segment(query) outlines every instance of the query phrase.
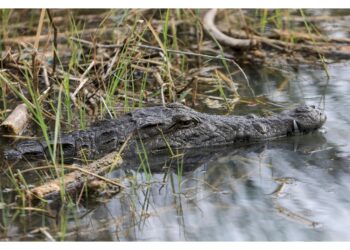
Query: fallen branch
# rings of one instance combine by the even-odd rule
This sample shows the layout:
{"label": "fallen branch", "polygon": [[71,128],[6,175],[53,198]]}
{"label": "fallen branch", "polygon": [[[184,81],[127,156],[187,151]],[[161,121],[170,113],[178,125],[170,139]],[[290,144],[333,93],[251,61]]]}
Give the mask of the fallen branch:
{"label": "fallen branch", "polygon": [[[38,37],[36,36],[21,36],[13,38],[9,38],[2,40],[2,44],[9,46],[18,44],[21,45],[32,44],[37,40],[39,40],[39,43],[46,42],[53,39],[51,39],[49,34],[43,34]],[[80,30],[75,32],[76,35],[80,35],[83,37],[88,37],[90,38],[92,34],[95,34],[97,30],[96,28],[92,28],[90,29]],[[59,32],[61,33],[57,33],[56,40],[57,38],[57,43],[64,43],[68,41],[66,32]],[[106,34],[113,34],[115,33],[115,29],[116,28],[112,27],[110,28],[106,28],[103,30],[105,35]],[[122,35],[122,33],[119,34]]]}
{"label": "fallen branch", "polygon": [[11,134],[12,135],[21,135],[23,131],[27,125],[29,120],[29,115],[28,110],[25,104],[19,104],[13,111],[1,125],[0,125],[3,130],[7,133]]}
{"label": "fallen branch", "polygon": [[[350,43],[350,39],[348,38],[340,38],[334,37],[334,38],[321,35],[311,34],[300,32],[294,32],[283,30],[274,29],[273,31],[277,36],[280,39],[286,39],[291,40],[292,38],[295,39],[306,41],[324,42],[329,43],[333,42],[338,43]],[[275,37],[270,37],[273,38]]]}
{"label": "fallen branch", "polygon": [[[250,35],[251,38],[258,42],[282,51],[297,51],[302,52],[307,54],[322,55],[328,59],[339,59],[337,60],[346,59],[350,59],[350,52],[346,51],[346,46],[339,44],[334,45],[325,43],[325,46],[317,45],[310,45],[287,42],[281,40],[255,35]],[[248,38],[248,36],[243,32],[236,31],[230,30],[231,34],[237,37]]]}
{"label": "fallen branch", "polygon": [[[321,16],[318,15],[314,16],[308,16],[307,19],[308,22],[328,22],[345,21],[349,21],[350,19],[350,15],[340,16],[342,15],[330,16],[331,15]],[[301,16],[289,16],[285,17],[282,17],[282,21],[290,23],[291,22],[300,22],[304,23],[305,22],[305,18]]]}
{"label": "fallen branch", "polygon": [[[84,187],[84,184],[87,184],[96,180],[101,180],[109,184],[122,188],[123,186],[119,183],[115,181],[109,179],[102,176],[101,175],[109,170],[118,166],[122,163],[121,159],[115,152],[107,155],[100,159],[86,165],[80,166],[65,166],[64,169],[74,170],[60,178],[55,179],[44,184],[40,186],[35,187],[31,189],[27,192],[27,197],[31,200],[52,200],[57,199],[60,195],[62,189],[66,193],[72,194],[76,193]],[[36,170],[43,169],[54,168],[54,166],[47,166],[43,167],[35,168]]]}
{"label": "fallen branch", "polygon": [[[101,180],[109,184],[111,184],[120,188],[126,188],[121,184],[113,180],[101,176],[119,166],[122,162],[121,155],[132,135],[130,134],[118,152],[114,152],[110,153],[103,157],[95,161],[85,165],[79,166],[65,166],[65,168],[73,171],[61,177],[48,182],[40,186],[35,187],[27,191],[27,197],[31,200],[53,200],[59,198],[63,189],[65,193],[74,194],[79,193],[86,183],[89,187],[89,184],[97,180]],[[47,166],[32,169],[31,170],[45,169],[55,167],[53,166]]]}

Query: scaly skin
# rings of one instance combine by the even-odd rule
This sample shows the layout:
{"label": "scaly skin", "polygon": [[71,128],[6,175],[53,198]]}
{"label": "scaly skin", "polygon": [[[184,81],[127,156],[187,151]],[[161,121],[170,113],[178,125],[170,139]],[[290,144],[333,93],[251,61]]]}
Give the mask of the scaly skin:
{"label": "scaly skin", "polygon": [[[120,148],[132,132],[133,136],[129,143],[128,150],[133,151],[139,150],[141,144],[136,141],[141,141],[145,148],[152,151],[168,148],[181,148],[208,147],[227,144],[240,145],[250,142],[261,141],[301,133],[308,133],[319,129],[326,121],[325,114],[313,106],[302,105],[294,109],[284,111],[277,115],[264,118],[253,115],[241,116],[229,116],[211,115],[198,112],[181,104],[173,103],[165,107],[161,106],[139,109],[113,120],[106,120],[98,122],[86,130],[77,131],[62,135],[57,148],[62,147],[65,162],[77,158],[81,158],[84,151],[84,158],[95,159]],[[29,160],[46,159],[49,155],[46,141],[37,141],[29,140],[18,143],[14,149],[5,151],[5,160],[16,160],[25,158]]]}

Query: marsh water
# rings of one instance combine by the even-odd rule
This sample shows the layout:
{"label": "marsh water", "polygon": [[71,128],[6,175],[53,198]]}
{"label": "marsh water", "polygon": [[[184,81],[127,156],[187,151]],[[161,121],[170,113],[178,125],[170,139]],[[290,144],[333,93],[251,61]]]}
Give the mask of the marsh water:
{"label": "marsh water", "polygon": [[[330,80],[323,70],[306,66],[300,66],[293,72],[288,73],[274,69],[258,69],[248,72],[255,94],[277,105],[288,106],[299,103],[304,103],[324,106],[328,119],[323,129],[317,133],[281,139],[265,143],[252,145],[240,148],[228,147],[209,149],[201,149],[185,152],[183,157],[174,158],[164,157],[149,157],[150,175],[138,170],[139,165],[132,159],[126,160],[125,166],[110,175],[120,178],[127,187],[121,193],[107,197],[91,198],[83,201],[79,204],[61,208],[50,208],[48,212],[7,209],[4,205],[10,196],[6,187],[8,176],[1,175],[0,206],[0,240],[54,240],[143,241],[278,241],[305,240],[309,241],[340,240],[350,240],[350,136],[349,98],[350,90],[349,63],[329,65]],[[246,105],[236,107],[234,113],[262,113],[262,106]],[[202,108],[201,111],[216,112]]]}

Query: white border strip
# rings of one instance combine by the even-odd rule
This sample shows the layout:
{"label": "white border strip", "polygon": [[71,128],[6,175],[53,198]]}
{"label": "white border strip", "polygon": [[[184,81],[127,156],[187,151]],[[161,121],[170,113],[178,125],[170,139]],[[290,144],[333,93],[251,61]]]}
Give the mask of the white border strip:
{"label": "white border strip", "polygon": [[1,249],[17,249],[36,250],[41,249],[60,250],[64,249],[68,250],[73,249],[73,250],[80,249],[88,250],[105,249],[117,249],[138,250],[142,249],[147,250],[183,250],[187,249],[194,250],[192,249],[210,250],[214,249],[227,250],[239,249],[250,250],[250,249],[259,250],[265,249],[272,250],[295,250],[308,249],[327,250],[331,249],[344,250],[349,250],[349,243],[345,242],[291,242],[287,243],[279,242],[255,242],[251,243],[247,242],[240,242],[236,243],[230,242],[168,242],[128,242],[130,243],[122,242],[67,242],[55,243],[43,242],[39,243],[35,242],[25,242],[27,243],[12,242],[2,243],[0,242]]}
{"label": "white border strip", "polygon": [[0,8],[342,8],[350,8],[350,1],[346,0],[333,0],[329,1],[325,0],[288,0],[290,1],[282,0],[246,0],[242,1],[236,0],[61,0],[57,1],[49,0],[0,0]]}

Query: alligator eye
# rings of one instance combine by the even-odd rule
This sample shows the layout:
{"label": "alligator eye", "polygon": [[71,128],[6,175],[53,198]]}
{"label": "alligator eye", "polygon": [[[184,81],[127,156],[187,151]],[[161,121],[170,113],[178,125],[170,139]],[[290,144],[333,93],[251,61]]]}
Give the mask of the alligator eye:
{"label": "alligator eye", "polygon": [[191,117],[184,115],[179,115],[177,116],[176,116],[172,119],[175,121],[176,125],[182,128],[187,128],[195,125],[199,122]]}
{"label": "alligator eye", "polygon": [[176,123],[182,127],[187,128],[185,127],[190,127],[192,123],[192,121],[190,120],[181,120]]}

